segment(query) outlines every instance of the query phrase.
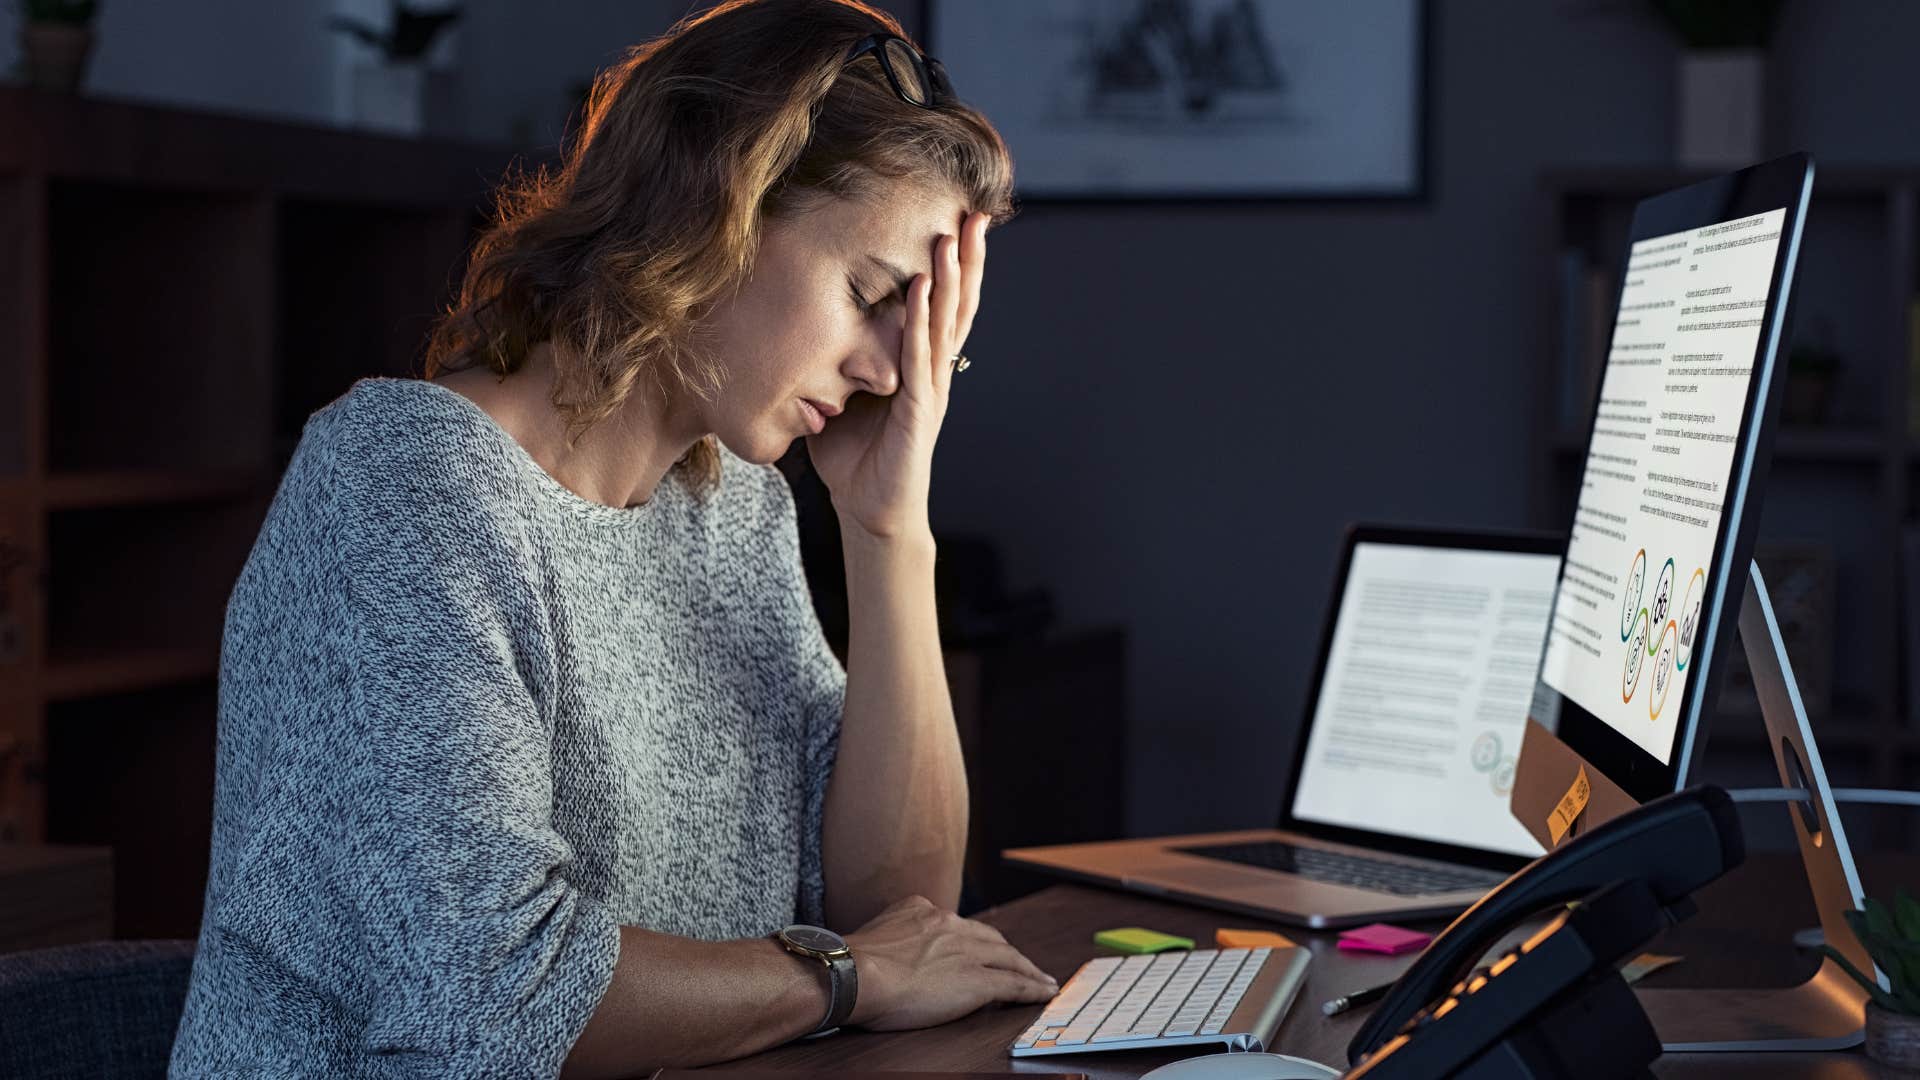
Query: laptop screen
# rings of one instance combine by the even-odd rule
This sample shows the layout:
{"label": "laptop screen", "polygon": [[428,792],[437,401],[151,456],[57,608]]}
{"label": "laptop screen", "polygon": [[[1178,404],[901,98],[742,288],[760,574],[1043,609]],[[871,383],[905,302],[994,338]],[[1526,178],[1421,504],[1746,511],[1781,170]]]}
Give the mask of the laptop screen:
{"label": "laptop screen", "polygon": [[1531,857],[1542,849],[1508,811],[1510,793],[1558,576],[1559,557],[1553,554],[1368,542],[1354,543],[1293,796],[1292,817],[1301,821]]}

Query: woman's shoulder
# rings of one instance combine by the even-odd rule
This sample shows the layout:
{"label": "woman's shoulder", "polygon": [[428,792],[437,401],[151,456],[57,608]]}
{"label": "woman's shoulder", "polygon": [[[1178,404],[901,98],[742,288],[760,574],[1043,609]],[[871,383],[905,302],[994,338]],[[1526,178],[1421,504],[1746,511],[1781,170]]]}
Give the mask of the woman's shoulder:
{"label": "woman's shoulder", "polygon": [[273,516],[283,524],[303,523],[352,548],[369,541],[431,550],[450,544],[473,544],[524,532],[526,484],[478,408],[451,391],[420,380],[392,378],[361,379],[350,390],[310,416],[281,483]]}
{"label": "woman's shoulder", "polygon": [[344,394],[310,416],[291,467],[322,468],[346,491],[423,502],[459,495],[459,503],[469,506],[491,494],[509,495],[519,487],[512,459],[496,426],[475,404],[453,391],[421,379],[380,377],[360,379]]}
{"label": "woman's shoulder", "polygon": [[310,416],[304,437],[318,436],[341,448],[362,448],[385,459],[443,458],[448,452],[475,452],[491,447],[497,427],[475,402],[454,390],[423,379],[380,376],[358,379],[346,392]]}

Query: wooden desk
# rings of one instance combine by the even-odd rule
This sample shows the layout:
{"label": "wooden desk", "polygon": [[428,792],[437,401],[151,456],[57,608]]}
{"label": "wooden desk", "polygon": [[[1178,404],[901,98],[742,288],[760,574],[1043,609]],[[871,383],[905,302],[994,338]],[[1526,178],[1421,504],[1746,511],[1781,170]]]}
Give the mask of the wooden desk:
{"label": "wooden desk", "polygon": [[[1392,958],[1339,953],[1332,933],[1308,933],[1244,918],[1107,890],[1062,884],[993,909],[980,916],[1062,983],[1083,962],[1104,952],[1090,940],[1095,930],[1137,924],[1209,942],[1217,926],[1270,927],[1313,949],[1314,957],[1307,984],[1281,1028],[1276,1050],[1332,1064],[1344,1063],[1346,1046],[1370,1010],[1363,1007],[1336,1018],[1323,1018],[1319,1005],[1331,997],[1392,979],[1412,963],[1412,955]],[[1699,894],[1700,914],[1650,947],[1650,951],[1682,954],[1688,959],[1648,978],[1647,985],[1787,985],[1811,970],[1816,960],[1761,936],[1777,927],[1781,938],[1813,918],[1796,858],[1762,855]],[[941,1028],[895,1034],[844,1033],[816,1042],[790,1045],[718,1068],[1020,1072],[1081,1071],[1101,1080],[1132,1078],[1193,1051],[1140,1051],[1010,1059],[1005,1050],[1038,1012],[1035,1006],[989,1008]],[[1887,1080],[1908,1074],[1880,1068],[1857,1051],[1820,1054],[1698,1054],[1665,1056],[1654,1067],[1659,1077],[1818,1078],[1822,1080]],[[1869,862],[1866,876],[1868,893],[1891,892],[1894,883],[1920,881],[1920,858],[1901,856]]]}

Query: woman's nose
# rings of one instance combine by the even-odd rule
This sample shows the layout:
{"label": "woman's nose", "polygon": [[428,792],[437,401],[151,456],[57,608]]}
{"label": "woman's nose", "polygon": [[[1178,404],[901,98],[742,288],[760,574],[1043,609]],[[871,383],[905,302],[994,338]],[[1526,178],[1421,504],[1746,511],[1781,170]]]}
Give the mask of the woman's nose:
{"label": "woman's nose", "polygon": [[870,340],[849,359],[845,374],[862,385],[866,392],[883,397],[892,395],[899,389],[900,379],[897,340],[891,347],[877,339]]}

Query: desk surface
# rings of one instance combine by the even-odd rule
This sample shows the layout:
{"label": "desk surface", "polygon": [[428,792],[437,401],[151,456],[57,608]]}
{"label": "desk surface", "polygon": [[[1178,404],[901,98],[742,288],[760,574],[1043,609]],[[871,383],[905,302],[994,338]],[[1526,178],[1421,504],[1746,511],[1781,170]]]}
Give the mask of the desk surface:
{"label": "desk surface", "polygon": [[[1346,1045],[1370,1010],[1363,1008],[1333,1019],[1322,1016],[1319,1005],[1333,996],[1393,979],[1414,959],[1340,953],[1332,933],[1313,933],[1114,891],[1062,884],[980,914],[1032,960],[1062,982],[1085,960],[1107,953],[1090,940],[1095,930],[1138,924],[1209,942],[1216,926],[1275,928],[1314,951],[1306,986],[1280,1030],[1277,1050],[1332,1064],[1343,1063]],[[1812,969],[1817,959],[1778,942],[1814,917],[1796,858],[1757,854],[1747,864],[1699,894],[1700,914],[1648,948],[1683,955],[1686,960],[1648,978],[1648,986],[1727,985],[1789,985]],[[1117,1052],[1014,1060],[1005,1049],[1038,1012],[1035,1006],[989,1008],[941,1028],[892,1034],[848,1032],[817,1042],[789,1045],[720,1068],[1021,1072],[1079,1071],[1101,1080],[1129,1078],[1193,1052]],[[1880,1068],[1858,1051],[1823,1054],[1698,1054],[1665,1056],[1653,1068],[1659,1077],[1739,1076],[1760,1079],[1800,1077],[1828,1080],[1875,1080],[1910,1075]],[[1870,860],[1864,877],[1868,894],[1890,893],[1895,882],[1920,880],[1920,857],[1897,856]]]}

